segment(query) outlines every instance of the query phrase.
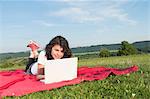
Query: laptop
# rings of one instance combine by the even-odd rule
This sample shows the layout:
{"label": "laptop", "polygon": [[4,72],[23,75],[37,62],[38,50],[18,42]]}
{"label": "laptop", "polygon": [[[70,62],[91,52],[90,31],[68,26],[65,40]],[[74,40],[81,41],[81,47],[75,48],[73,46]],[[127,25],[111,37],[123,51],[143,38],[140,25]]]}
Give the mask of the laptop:
{"label": "laptop", "polygon": [[44,71],[45,75],[45,79],[43,80],[42,79],[42,83],[44,81],[45,85],[46,84],[57,82],[69,80],[71,80],[75,78],[77,78],[77,66],[78,58],[76,57],[72,58],[66,58],[62,59],[50,60],[47,61],[45,67]]}

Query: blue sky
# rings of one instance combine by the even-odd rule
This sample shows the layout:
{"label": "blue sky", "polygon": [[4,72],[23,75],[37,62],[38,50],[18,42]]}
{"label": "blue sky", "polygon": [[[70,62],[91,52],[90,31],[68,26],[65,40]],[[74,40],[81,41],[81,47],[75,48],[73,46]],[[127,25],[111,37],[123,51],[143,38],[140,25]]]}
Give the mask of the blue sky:
{"label": "blue sky", "polygon": [[23,1],[15,0],[1,0],[0,3],[0,53],[9,52],[17,52],[30,50],[26,46],[29,40],[33,40],[38,42],[42,50],[48,42],[56,35],[61,35],[65,37],[69,41],[70,47],[75,47],[95,45],[104,44],[111,44],[120,43],[125,40],[131,43],[137,41],[150,40],[150,34],[149,36],[150,29],[147,28],[150,27],[150,22],[149,18],[150,16],[149,11],[150,9],[149,4],[150,4],[149,0],[21,0]]}

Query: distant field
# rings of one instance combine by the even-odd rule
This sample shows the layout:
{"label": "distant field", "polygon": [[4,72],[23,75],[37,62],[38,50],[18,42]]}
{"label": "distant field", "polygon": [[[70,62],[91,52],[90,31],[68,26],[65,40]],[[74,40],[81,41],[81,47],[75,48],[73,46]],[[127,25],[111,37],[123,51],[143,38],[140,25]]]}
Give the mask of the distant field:
{"label": "distant field", "polygon": [[93,52],[89,52],[79,53],[75,53],[72,55],[80,55],[93,54],[98,54],[99,52],[100,51],[97,51]]}
{"label": "distant field", "polygon": [[[94,54],[99,54],[101,52],[99,51],[92,51],[94,52],[89,52],[79,53],[75,53],[72,55],[81,55]],[[119,50],[110,50],[110,52],[117,52]]]}
{"label": "distant field", "polygon": [[[69,86],[62,87],[57,89],[54,89],[50,91],[46,91],[38,92],[27,95],[20,97],[6,97],[3,99],[12,99],[10,98],[19,99],[68,99],[103,99],[101,98],[108,99],[149,99],[150,95],[150,68],[150,54],[145,54],[141,55],[123,56],[119,56],[104,58],[98,58],[90,57],[90,54],[89,56],[85,58],[83,57],[79,58],[79,62],[78,66],[88,66],[92,67],[97,66],[102,66],[118,68],[125,68],[134,65],[138,65],[139,67],[139,71],[129,74],[131,75],[114,76],[112,75],[104,80],[100,81],[94,81],[88,82],[90,81],[80,83],[80,84]],[[6,60],[0,63],[0,69],[3,70],[9,70],[16,69],[25,68],[25,66],[26,58],[21,57],[23,58],[14,58]],[[3,64],[8,65],[8,67],[4,67]],[[5,63],[10,63],[8,64]]]}

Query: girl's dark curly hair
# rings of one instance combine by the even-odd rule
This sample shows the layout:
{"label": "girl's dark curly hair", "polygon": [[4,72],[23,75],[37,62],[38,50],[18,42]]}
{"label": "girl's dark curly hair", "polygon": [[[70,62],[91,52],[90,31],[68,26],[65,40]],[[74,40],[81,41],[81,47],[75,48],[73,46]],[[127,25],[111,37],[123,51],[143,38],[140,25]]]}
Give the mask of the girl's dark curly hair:
{"label": "girl's dark curly hair", "polygon": [[57,36],[53,38],[49,43],[49,44],[46,45],[45,50],[47,59],[49,60],[53,59],[53,58],[51,54],[52,47],[56,45],[60,45],[63,49],[64,55],[62,58],[68,58],[72,57],[72,53],[70,48],[69,47],[68,41],[63,37],[61,36]]}

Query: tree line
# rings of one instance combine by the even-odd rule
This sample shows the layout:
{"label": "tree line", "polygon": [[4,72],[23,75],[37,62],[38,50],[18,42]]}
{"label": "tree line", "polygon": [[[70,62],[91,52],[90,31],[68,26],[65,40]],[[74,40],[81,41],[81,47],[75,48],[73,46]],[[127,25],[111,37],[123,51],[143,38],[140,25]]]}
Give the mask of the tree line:
{"label": "tree line", "polygon": [[[141,52],[135,47],[131,44],[126,41],[122,41],[121,44],[121,45],[117,52],[116,51],[116,56],[123,56],[137,54]],[[100,55],[100,57],[104,57],[115,56],[110,54],[112,53],[107,49],[107,48],[104,48],[100,49],[99,57]]]}

